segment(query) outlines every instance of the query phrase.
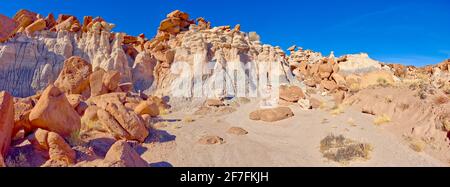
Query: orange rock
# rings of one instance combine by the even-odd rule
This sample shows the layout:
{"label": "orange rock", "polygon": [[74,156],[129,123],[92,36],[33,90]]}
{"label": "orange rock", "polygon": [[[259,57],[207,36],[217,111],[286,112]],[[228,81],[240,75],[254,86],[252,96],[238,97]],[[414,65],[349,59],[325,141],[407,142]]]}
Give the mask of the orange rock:
{"label": "orange rock", "polygon": [[35,32],[44,30],[47,27],[46,22],[43,18],[39,19],[34,22],[28,26],[26,27],[25,31],[26,33],[31,35],[32,34]]}
{"label": "orange rock", "polygon": [[11,139],[14,126],[14,108],[13,97],[8,93],[4,91],[3,91],[1,92],[0,93],[0,155],[2,155],[6,156],[7,153],[11,142]]}
{"label": "orange rock", "polygon": [[49,13],[47,17],[45,19],[46,24],[47,28],[48,29],[49,29],[53,28],[56,24],[56,23],[53,13]]}
{"label": "orange rock", "polygon": [[206,106],[212,106],[216,107],[225,106],[225,104],[219,99],[207,99],[205,103]]}
{"label": "orange rock", "polygon": [[14,35],[17,30],[17,23],[13,20],[1,14],[0,15],[0,42],[3,42],[7,40],[13,35]]}
{"label": "orange rock", "polygon": [[117,139],[129,139],[131,140],[132,138],[126,130],[115,120],[113,116],[112,116],[106,111],[102,109],[98,109],[100,110],[97,110],[97,115],[99,120],[101,124],[107,128],[111,134],[113,136]]}
{"label": "orange rock", "polygon": [[111,147],[106,154],[104,161],[105,165],[109,167],[148,167],[148,163],[140,157],[138,153],[125,141],[123,140],[117,140]]}
{"label": "orange rock", "polygon": [[338,85],[336,84],[337,83],[331,80],[322,80],[320,84],[322,88],[326,89],[327,90],[332,91],[338,88]]}
{"label": "orange rock", "polygon": [[55,86],[59,88],[64,92],[71,94],[83,94],[84,91],[89,88],[89,77],[92,72],[92,65],[85,60],[77,56],[73,56],[66,60],[65,60],[63,68],[56,81],[55,82]]}
{"label": "orange rock", "polygon": [[248,134],[248,133],[245,129],[238,127],[231,127],[227,132],[227,133],[240,136]]}
{"label": "orange rock", "polygon": [[149,115],[152,117],[155,117],[159,115],[160,110],[157,104],[149,100],[148,100],[140,102],[134,109],[134,112],[140,115],[148,114]]}
{"label": "orange rock", "polygon": [[204,145],[208,145],[221,144],[225,143],[223,139],[224,138],[222,138],[218,136],[204,136],[200,138],[198,142],[199,143]]}
{"label": "orange rock", "polygon": [[25,134],[27,134],[32,131],[31,125],[29,120],[29,116],[30,112],[33,107],[33,102],[30,97],[25,99],[19,99],[15,101],[14,106],[14,114],[15,112],[14,119],[14,129],[12,134],[14,135],[21,130],[25,130]]}
{"label": "orange rock", "polygon": [[345,98],[345,93],[347,92],[343,91],[337,91],[337,92],[333,94],[333,97],[336,105],[338,105],[342,103]]}
{"label": "orange rock", "polygon": [[311,97],[309,100],[310,104],[312,108],[312,109],[316,109],[320,107],[322,104],[322,103],[319,99]]}
{"label": "orange rock", "polygon": [[75,156],[75,151],[71,149],[70,145],[66,143],[64,139],[58,134],[53,132],[49,132],[47,140],[49,148],[49,156],[51,160],[55,160],[64,161],[68,164],[74,164],[76,155]]}
{"label": "orange rock", "polygon": [[273,122],[278,121],[294,116],[293,112],[292,111],[289,107],[277,107],[279,108],[267,109],[261,109],[250,113],[249,118],[253,120],[259,120],[267,122]]}
{"label": "orange rock", "polygon": [[280,90],[279,95],[280,93],[280,98],[286,101],[291,102],[296,102],[301,99],[304,99],[305,97],[304,93],[303,92],[300,87],[294,86],[290,86],[282,85],[281,87],[280,85]]}
{"label": "orange rock", "polygon": [[37,18],[37,14],[33,12],[26,10],[22,9],[17,12],[13,18],[14,21],[18,24],[18,28],[17,32],[23,32],[27,26],[28,26],[34,22]]}
{"label": "orange rock", "polygon": [[333,66],[331,64],[325,63],[327,64],[320,64],[319,67],[319,71],[318,69],[320,77],[323,79],[329,78],[331,74],[333,71]]}
{"label": "orange rock", "polygon": [[92,16],[84,16],[83,20],[82,31],[83,32],[87,32],[88,30],[88,25],[92,22],[93,18]]}
{"label": "orange rock", "polygon": [[142,119],[135,113],[133,111],[129,111],[121,104],[112,103],[108,103],[106,107],[106,111],[110,113],[119,124],[129,133],[132,140],[136,140],[140,142],[144,142],[144,140],[148,137],[149,133]]}
{"label": "orange rock", "polygon": [[119,85],[121,77],[120,74],[120,72],[116,71],[109,71],[105,73],[102,80],[105,87],[110,91],[116,91]]}
{"label": "orange rock", "polygon": [[59,89],[53,85],[49,85],[44,91],[41,96],[39,100],[31,111],[29,118],[30,122],[33,127],[41,128],[52,131],[64,136],[68,136],[72,133],[80,129],[80,117],[78,113],[74,110],[68,101],[64,93]]}
{"label": "orange rock", "polygon": [[34,134],[30,137],[30,141],[34,148],[43,152],[48,153],[49,161],[43,166],[50,164],[47,164],[53,162],[57,162],[63,166],[68,166],[76,163],[76,154],[74,150],[70,146],[59,134],[42,129],[37,129]]}
{"label": "orange rock", "polygon": [[104,86],[103,81],[103,77],[106,72],[102,69],[99,69],[95,71],[90,75],[89,80],[91,93],[91,97],[92,97],[105,94],[108,93],[108,89]]}

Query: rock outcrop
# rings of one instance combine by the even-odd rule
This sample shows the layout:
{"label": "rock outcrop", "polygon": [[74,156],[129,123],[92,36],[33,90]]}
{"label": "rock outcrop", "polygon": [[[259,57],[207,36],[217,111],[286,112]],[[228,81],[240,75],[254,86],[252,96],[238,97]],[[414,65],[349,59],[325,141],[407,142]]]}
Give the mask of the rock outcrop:
{"label": "rock outcrop", "polygon": [[0,92],[0,156],[6,157],[6,153],[7,153],[10,146],[14,125],[14,108],[13,99],[11,95],[8,93],[4,91]]}

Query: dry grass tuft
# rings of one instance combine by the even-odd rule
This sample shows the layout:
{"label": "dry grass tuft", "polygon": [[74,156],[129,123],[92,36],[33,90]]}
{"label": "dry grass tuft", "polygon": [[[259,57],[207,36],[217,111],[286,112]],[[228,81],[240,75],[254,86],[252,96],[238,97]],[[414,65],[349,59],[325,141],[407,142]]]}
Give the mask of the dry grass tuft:
{"label": "dry grass tuft", "polygon": [[323,139],[320,143],[320,151],[324,157],[328,159],[342,164],[346,164],[351,161],[360,160],[369,160],[370,153],[373,149],[370,144],[360,143],[346,138],[342,135],[337,136],[333,135],[329,135]]}
{"label": "dry grass tuft", "polygon": [[375,125],[380,125],[391,122],[391,118],[388,115],[385,114],[375,117],[374,122]]}
{"label": "dry grass tuft", "polygon": [[335,106],[331,109],[330,114],[333,115],[338,115],[344,113],[345,108],[344,105],[340,104]]}
{"label": "dry grass tuft", "polygon": [[193,117],[189,116],[185,116],[182,121],[184,122],[182,123],[190,123],[195,122],[195,119]]}

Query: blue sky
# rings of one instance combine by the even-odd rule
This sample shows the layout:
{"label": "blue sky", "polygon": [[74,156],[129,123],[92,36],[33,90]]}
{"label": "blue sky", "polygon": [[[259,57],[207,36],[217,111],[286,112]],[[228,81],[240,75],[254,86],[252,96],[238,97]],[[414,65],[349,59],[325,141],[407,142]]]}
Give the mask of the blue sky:
{"label": "blue sky", "polygon": [[22,8],[28,9],[45,15],[51,12],[57,14],[62,13],[75,15],[81,20],[84,15],[100,16],[117,25],[115,31],[125,32],[134,35],[144,33],[149,37],[154,35],[159,24],[166,14],[176,9],[188,12],[192,18],[203,17],[212,22],[212,26],[241,24],[241,31],[257,31],[261,36],[264,43],[281,46],[284,50],[293,44],[321,52],[327,56],[332,50],[338,55],[353,53],[366,52],[373,58],[387,62],[419,65],[434,64],[450,57],[450,1],[446,0],[335,0],[276,0],[272,1],[260,0],[228,0],[224,1],[200,0],[90,0],[2,0],[0,7],[0,13],[12,17],[16,11]]}

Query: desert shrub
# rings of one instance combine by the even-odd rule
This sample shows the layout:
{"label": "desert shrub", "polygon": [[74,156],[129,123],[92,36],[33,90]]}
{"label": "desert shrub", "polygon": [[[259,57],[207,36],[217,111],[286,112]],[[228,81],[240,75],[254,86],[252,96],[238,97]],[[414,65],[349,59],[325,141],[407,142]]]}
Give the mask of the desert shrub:
{"label": "desert shrub", "polygon": [[342,135],[336,136],[332,134],[324,138],[320,143],[320,151],[323,155],[323,157],[333,161],[338,162],[342,164],[346,164],[351,161],[358,160],[365,160],[369,159],[370,153],[373,149],[370,144],[360,143],[346,138]]}
{"label": "desert shrub", "polygon": [[377,83],[379,86],[383,86],[384,87],[389,85],[388,81],[384,78],[381,77],[377,79]]}
{"label": "desert shrub", "polygon": [[66,140],[71,146],[74,146],[83,145],[84,143],[81,137],[82,135],[80,130],[76,130],[75,132],[74,130]]}
{"label": "desert shrub", "polygon": [[12,155],[6,158],[5,163],[8,167],[31,167],[26,156],[26,155],[21,152],[19,154],[14,156]]}
{"label": "desert shrub", "polygon": [[407,137],[406,140],[407,141],[409,142],[409,147],[413,150],[417,152],[423,152],[426,147],[427,143],[423,140],[419,138],[411,137]]}
{"label": "desert shrub", "polygon": [[345,108],[344,105],[340,104],[338,105],[336,105],[331,109],[330,114],[334,115],[338,115],[344,113]]}
{"label": "desert shrub", "polygon": [[191,116],[185,116],[182,121],[185,123],[191,123],[195,121],[195,119]]}
{"label": "desert shrub", "polygon": [[391,122],[391,118],[387,115],[385,114],[381,114],[383,115],[376,116],[374,120],[374,124],[376,125],[380,125]]}

